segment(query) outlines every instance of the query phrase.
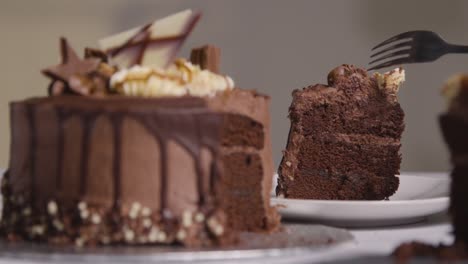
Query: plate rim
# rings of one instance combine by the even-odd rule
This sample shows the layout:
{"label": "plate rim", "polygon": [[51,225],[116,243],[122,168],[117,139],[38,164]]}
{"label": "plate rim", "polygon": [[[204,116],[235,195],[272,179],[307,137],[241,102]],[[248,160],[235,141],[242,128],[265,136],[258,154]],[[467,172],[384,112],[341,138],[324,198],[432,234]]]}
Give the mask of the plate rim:
{"label": "plate rim", "polygon": [[344,200],[329,200],[307,199],[284,198],[276,197],[272,197],[269,199],[273,202],[281,203],[279,202],[284,201],[298,203],[310,203],[312,202],[316,204],[351,204],[358,205],[371,204],[376,205],[380,204],[384,205],[391,204],[405,204],[409,203],[414,204],[424,203],[425,204],[433,202],[434,203],[444,202],[448,202],[450,198],[449,196],[442,196],[444,197],[427,198],[423,199],[403,200]]}

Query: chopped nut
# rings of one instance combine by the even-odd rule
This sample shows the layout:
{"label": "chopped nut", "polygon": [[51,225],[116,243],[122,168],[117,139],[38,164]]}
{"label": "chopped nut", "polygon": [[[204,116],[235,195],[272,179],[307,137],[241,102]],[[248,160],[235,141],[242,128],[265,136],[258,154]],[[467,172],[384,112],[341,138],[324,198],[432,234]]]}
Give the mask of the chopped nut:
{"label": "chopped nut", "polygon": [[85,209],[86,210],[81,211],[80,213],[80,217],[83,219],[87,219],[89,216],[89,211]]}
{"label": "chopped nut", "polygon": [[289,161],[287,161],[285,162],[286,166],[291,167],[292,163]]}
{"label": "chopped nut", "polygon": [[140,203],[136,202],[134,202],[131,207],[131,210],[134,210],[139,211],[141,208],[142,207]]}
{"label": "chopped nut", "polygon": [[151,227],[152,223],[151,219],[147,218],[144,218],[142,222],[143,227],[147,228]]}
{"label": "chopped nut", "polygon": [[64,226],[62,222],[57,219],[54,219],[53,221],[53,225],[58,231],[62,231],[64,228]]}
{"label": "chopped nut", "polygon": [[158,238],[156,239],[160,242],[164,242],[165,241],[167,237],[165,233],[165,232],[162,231],[158,233]]}
{"label": "chopped nut", "polygon": [[204,221],[205,219],[205,218],[203,214],[199,212],[199,214],[198,212],[195,216],[195,221],[200,223]]}
{"label": "chopped nut", "polygon": [[43,235],[45,232],[45,226],[41,225],[33,225],[31,228],[31,233],[34,235]]}
{"label": "chopped nut", "polygon": [[220,224],[216,218],[212,217],[207,222],[207,224],[210,229],[215,235],[219,236],[223,234],[224,233],[224,229],[222,225]]}
{"label": "chopped nut", "polygon": [[55,201],[49,201],[47,208],[49,214],[52,215],[56,215],[58,210],[58,207]]}
{"label": "chopped nut", "polygon": [[148,236],[149,241],[152,242],[156,242],[158,238],[159,230],[158,228],[154,227],[152,227],[150,232]]}
{"label": "chopped nut", "polygon": [[179,241],[183,241],[186,237],[187,235],[185,230],[181,229],[182,230],[179,230],[176,236]]}
{"label": "chopped nut", "polygon": [[141,211],[141,215],[145,217],[150,216],[151,214],[151,209],[147,207],[143,207]]}
{"label": "chopped nut", "polygon": [[134,232],[133,231],[129,229],[125,229],[124,232],[124,237],[127,242],[132,241],[133,241],[133,240],[135,236]]}
{"label": "chopped nut", "polygon": [[99,224],[101,222],[101,218],[99,214],[95,213],[93,213],[91,217],[91,222],[94,224]]}
{"label": "chopped nut", "polygon": [[138,215],[138,213],[136,211],[132,210],[130,210],[129,215],[130,219],[136,219]]}
{"label": "chopped nut", "polygon": [[25,216],[27,216],[31,215],[31,208],[29,207],[27,207],[22,210],[22,214]]}
{"label": "chopped nut", "polygon": [[130,211],[129,212],[129,217],[132,219],[138,218],[137,217],[141,208],[141,204],[137,202],[134,202],[131,207]]}
{"label": "chopped nut", "polygon": [[224,233],[224,229],[223,226],[219,225],[217,225],[213,231],[215,235],[219,236],[223,234]]}
{"label": "chopped nut", "polygon": [[81,211],[83,211],[87,209],[87,204],[83,201],[82,201],[78,203],[78,209]]}
{"label": "chopped nut", "polygon": [[78,247],[83,247],[85,243],[85,239],[81,237],[77,238],[75,241],[75,245]]}
{"label": "chopped nut", "polygon": [[182,224],[184,227],[188,227],[192,225],[192,213],[189,211],[184,211],[182,215]]}

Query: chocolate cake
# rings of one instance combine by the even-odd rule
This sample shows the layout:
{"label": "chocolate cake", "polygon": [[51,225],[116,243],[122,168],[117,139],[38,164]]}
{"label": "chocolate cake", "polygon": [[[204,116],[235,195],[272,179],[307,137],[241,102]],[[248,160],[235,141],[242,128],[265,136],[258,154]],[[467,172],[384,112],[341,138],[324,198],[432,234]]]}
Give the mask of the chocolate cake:
{"label": "chocolate cake", "polygon": [[448,111],[440,116],[440,124],[445,141],[450,151],[453,168],[451,175],[451,198],[450,211],[452,218],[454,229],[454,234],[457,241],[462,241],[468,245],[468,210],[466,203],[468,200],[468,140],[466,135],[468,135],[468,75],[459,75],[450,79],[443,91],[448,103]]}
{"label": "chocolate cake", "polygon": [[[142,65],[142,57],[154,58],[151,52],[158,51],[158,40],[163,39],[163,49],[174,52],[174,48],[168,48],[166,36],[151,37],[154,24],[167,25],[158,21],[133,31],[139,38],[117,38],[116,48],[100,51],[88,49],[85,59],[80,59],[64,38],[61,43],[62,63],[42,71],[53,80],[49,88],[50,96],[10,103],[11,123],[11,144],[9,168],[2,180],[2,193],[4,197],[3,216],[0,227],[1,235],[9,241],[26,240],[62,244],[84,245],[177,243],[188,246],[211,246],[235,243],[239,231],[273,231],[279,224],[279,217],[275,209],[270,207],[269,198],[273,173],[270,137],[269,97],[249,90],[233,88],[233,81],[228,77],[209,70],[218,68],[219,50],[211,45],[194,50],[193,63],[158,54],[162,61],[152,60],[151,66]],[[168,18],[177,25],[175,29],[192,28],[196,17],[186,11]],[[178,48],[189,32],[184,31],[179,39],[172,32],[162,30],[172,36],[170,40]],[[131,48],[140,45],[139,40],[154,45],[150,51],[146,44],[137,52]],[[116,53],[120,59],[113,62]],[[191,27],[181,26],[187,22]]]}
{"label": "chocolate cake", "polygon": [[451,175],[450,205],[449,212],[451,216],[455,240],[452,245],[443,245],[435,246],[426,244],[419,242],[406,243],[401,245],[394,251],[393,255],[402,262],[404,262],[414,257],[420,257],[422,256],[436,258],[445,262],[449,261],[468,260],[468,209],[465,202],[468,201],[468,140],[466,135],[468,135],[468,75],[457,75],[449,79],[443,90],[443,94],[447,101],[448,108],[446,112],[440,116],[439,120],[443,136],[450,152],[453,168]]}
{"label": "chocolate cake", "polygon": [[400,140],[404,127],[404,114],[397,100],[396,94],[404,78],[404,71],[400,68],[384,74],[369,75],[367,71],[350,65],[342,65],[331,71],[328,76],[328,85],[319,84],[293,91],[293,100],[289,110],[291,125],[286,149],[278,171],[279,177],[276,191],[278,196],[288,198],[312,199],[369,200],[379,200],[388,198],[397,190],[399,183],[398,175],[401,160],[400,149]]}

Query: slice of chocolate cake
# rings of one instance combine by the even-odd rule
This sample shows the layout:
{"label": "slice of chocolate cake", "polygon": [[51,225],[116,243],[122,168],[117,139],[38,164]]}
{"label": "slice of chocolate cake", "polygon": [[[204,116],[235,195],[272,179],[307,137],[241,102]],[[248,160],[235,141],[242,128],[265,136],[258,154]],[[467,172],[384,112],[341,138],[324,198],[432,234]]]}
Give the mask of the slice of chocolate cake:
{"label": "slice of chocolate cake", "polygon": [[400,149],[400,140],[404,127],[404,114],[397,100],[396,94],[404,78],[404,71],[399,68],[385,74],[369,75],[365,70],[349,65],[342,65],[331,71],[328,76],[328,85],[318,84],[293,92],[293,99],[289,112],[291,127],[286,149],[278,171],[279,175],[276,195],[287,198],[318,199],[381,200],[387,198],[397,190],[399,183],[398,175],[401,160]]}
{"label": "slice of chocolate cake", "polygon": [[403,263],[415,257],[429,257],[438,259],[441,262],[456,262],[468,259],[468,208],[466,204],[468,200],[468,75],[456,75],[449,79],[442,92],[447,101],[448,108],[446,112],[440,116],[439,121],[444,139],[449,149],[453,168],[451,175],[450,206],[449,211],[451,216],[455,240],[453,244],[445,245],[431,245],[416,241],[402,244],[395,249],[393,256]]}
{"label": "slice of chocolate cake", "polygon": [[468,245],[468,207],[465,205],[468,200],[468,75],[458,75],[451,78],[444,88],[443,93],[448,102],[448,111],[440,116],[440,123],[444,139],[450,151],[453,168],[451,175],[452,180],[451,185],[451,196],[450,213],[452,217],[455,239]]}

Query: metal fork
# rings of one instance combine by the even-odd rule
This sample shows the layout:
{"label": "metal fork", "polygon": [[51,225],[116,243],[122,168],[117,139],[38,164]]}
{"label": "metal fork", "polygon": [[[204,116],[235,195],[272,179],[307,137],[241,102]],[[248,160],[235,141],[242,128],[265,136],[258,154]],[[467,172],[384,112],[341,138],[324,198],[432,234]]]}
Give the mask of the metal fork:
{"label": "metal fork", "polygon": [[[369,70],[379,69],[390,66],[411,63],[431,62],[448,53],[468,53],[468,46],[456,45],[448,43],[444,40],[435,32],[419,30],[417,31],[410,31],[399,34],[379,44],[372,49],[372,51],[379,49],[381,50],[371,55],[371,58],[376,58],[368,64],[375,64]],[[380,64],[375,65],[378,61]]]}

